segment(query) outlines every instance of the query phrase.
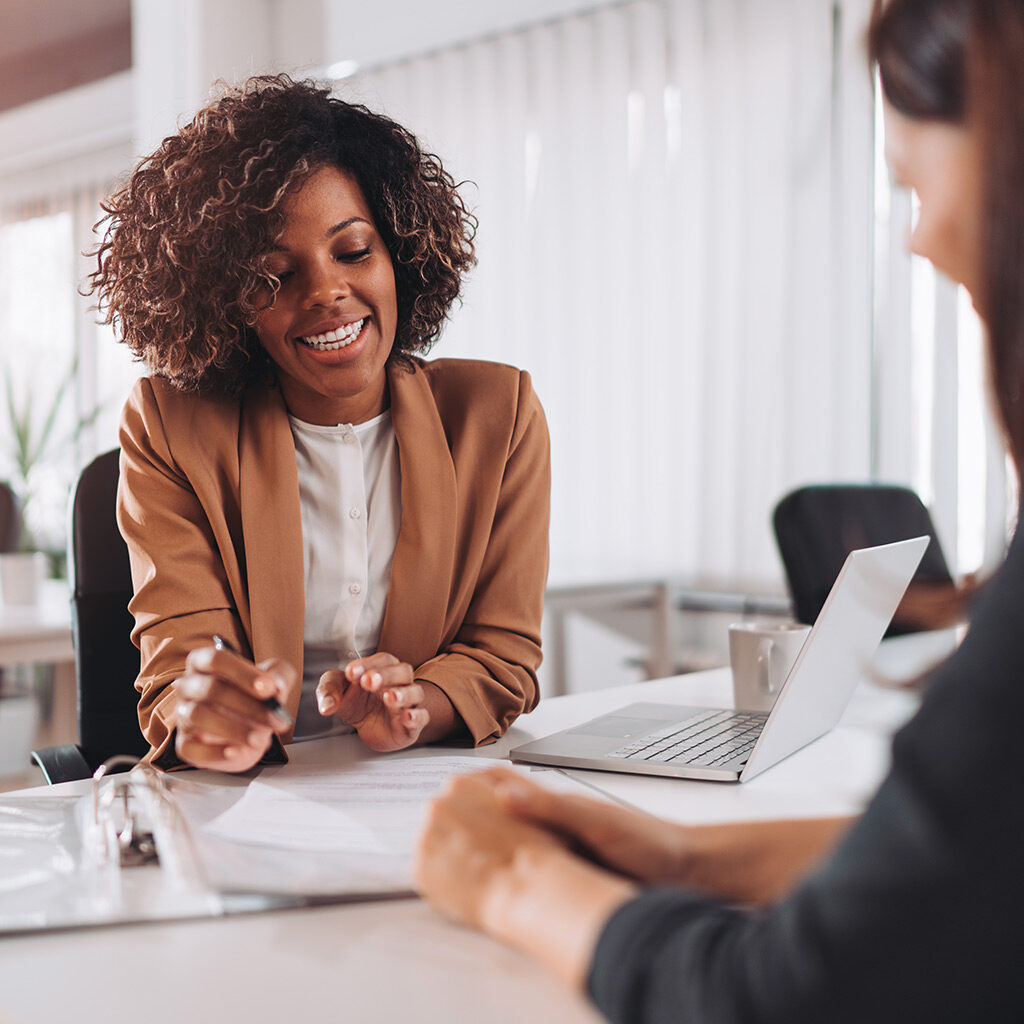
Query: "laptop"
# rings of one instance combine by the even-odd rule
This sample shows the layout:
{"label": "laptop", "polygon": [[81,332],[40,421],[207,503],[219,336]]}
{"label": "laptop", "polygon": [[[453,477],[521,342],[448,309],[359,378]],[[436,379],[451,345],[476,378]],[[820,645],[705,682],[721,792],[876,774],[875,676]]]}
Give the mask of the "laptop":
{"label": "laptop", "polygon": [[714,781],[748,781],[835,727],[863,675],[930,541],[924,536],[850,552],[769,713],[639,702],[509,751],[514,762]]}

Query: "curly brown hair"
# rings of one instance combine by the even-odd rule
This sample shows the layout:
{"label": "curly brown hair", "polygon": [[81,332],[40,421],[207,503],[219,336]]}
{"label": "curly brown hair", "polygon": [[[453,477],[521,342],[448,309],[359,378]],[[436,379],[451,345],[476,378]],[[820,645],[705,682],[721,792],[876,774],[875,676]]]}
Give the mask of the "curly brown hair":
{"label": "curly brown hair", "polygon": [[[89,277],[89,292],[98,293],[101,316],[120,330],[121,340],[155,372],[182,389],[237,393],[252,379],[265,376],[272,366],[253,329],[259,312],[273,301],[281,282],[266,268],[268,254],[283,229],[282,202],[318,169],[329,164],[351,173],[359,184],[394,265],[398,318],[390,360],[411,363],[410,354],[429,350],[460,291],[462,276],[473,264],[476,222],[437,156],[422,150],[413,135],[389,118],[335,97],[315,83],[279,75],[255,77],[227,91],[140,163],[126,184],[103,204],[103,239],[93,252],[98,267]],[[268,288],[271,299],[258,304]]]}

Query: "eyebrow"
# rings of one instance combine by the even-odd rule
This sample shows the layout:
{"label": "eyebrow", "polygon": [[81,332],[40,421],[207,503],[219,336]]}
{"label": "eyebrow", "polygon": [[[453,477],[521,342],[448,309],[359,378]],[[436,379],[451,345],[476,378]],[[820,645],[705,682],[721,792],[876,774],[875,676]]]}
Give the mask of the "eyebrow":
{"label": "eyebrow", "polygon": [[[324,237],[327,239],[331,238],[353,224],[358,223],[371,224],[367,219],[357,216],[353,216],[342,221],[336,224],[327,230]],[[273,252],[285,252],[289,251],[286,247],[279,245],[275,245],[268,251]]]}

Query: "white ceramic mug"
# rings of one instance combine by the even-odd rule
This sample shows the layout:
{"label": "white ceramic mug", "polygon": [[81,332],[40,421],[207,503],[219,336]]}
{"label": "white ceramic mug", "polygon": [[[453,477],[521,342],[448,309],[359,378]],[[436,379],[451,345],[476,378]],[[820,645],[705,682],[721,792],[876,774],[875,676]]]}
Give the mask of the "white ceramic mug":
{"label": "white ceramic mug", "polygon": [[42,553],[0,553],[0,603],[6,606],[18,606],[33,605],[38,602],[40,590],[46,573],[46,556]]}
{"label": "white ceramic mug", "polygon": [[733,677],[735,708],[743,710],[770,711],[810,631],[810,627],[793,622],[755,622],[733,623],[729,628],[730,661]]}

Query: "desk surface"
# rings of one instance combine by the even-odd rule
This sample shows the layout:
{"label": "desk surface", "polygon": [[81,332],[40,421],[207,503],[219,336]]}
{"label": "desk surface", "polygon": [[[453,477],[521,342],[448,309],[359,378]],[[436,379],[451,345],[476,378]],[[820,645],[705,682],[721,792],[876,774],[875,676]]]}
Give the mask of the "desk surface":
{"label": "desk surface", "polygon": [[0,602],[0,665],[37,661],[71,661],[74,657],[69,590],[66,581],[47,581],[37,603],[32,605],[7,605]]}
{"label": "desk surface", "polygon": [[[183,1020],[243,1020],[251,1024],[289,1019],[373,1022],[551,1021],[560,1024],[593,1024],[601,1019],[595,1011],[523,957],[478,934],[448,923],[415,899],[180,923],[107,929],[0,940],[0,1020],[31,1024],[72,1019],[82,1024],[143,1017],[148,1024],[179,1024]],[[678,820],[701,821],[840,813],[858,810],[888,767],[888,735],[913,713],[917,699],[909,693],[862,685],[835,731],[743,786],[575,771],[574,776],[608,793]],[[544,701],[499,743],[476,752],[482,762],[505,755],[509,747],[575,724],[636,699],[698,704],[729,702],[730,682],[727,670],[713,671]],[[887,642],[888,671],[911,672],[934,648]],[[324,743],[333,743],[341,758],[348,760],[359,741],[352,736],[294,746],[293,759],[298,763],[324,760]],[[84,789],[88,782],[21,792],[35,795]]]}

